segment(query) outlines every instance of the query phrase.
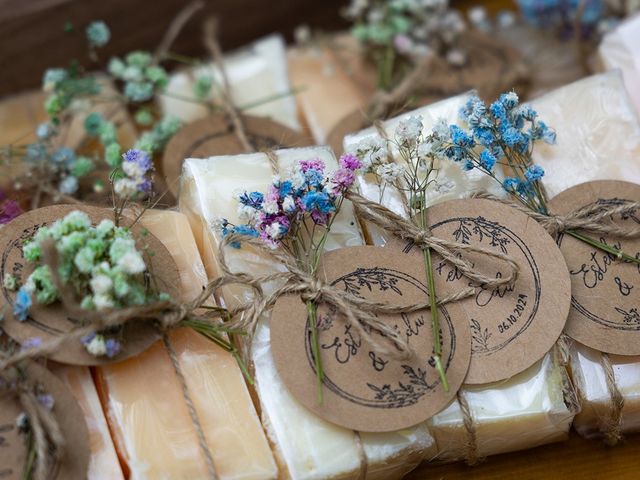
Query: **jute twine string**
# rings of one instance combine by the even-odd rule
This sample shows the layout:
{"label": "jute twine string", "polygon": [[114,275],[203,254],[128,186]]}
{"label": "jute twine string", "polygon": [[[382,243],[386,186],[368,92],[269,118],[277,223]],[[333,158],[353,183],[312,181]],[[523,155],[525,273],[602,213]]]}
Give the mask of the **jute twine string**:
{"label": "jute twine string", "polygon": [[[513,207],[537,221],[554,238],[565,231],[573,229],[625,238],[640,238],[640,226],[624,227],[617,225],[611,221],[611,217],[617,215],[623,215],[631,211],[640,209],[640,202],[629,202],[611,206],[595,204],[585,206],[565,215],[543,214],[533,211],[518,203],[508,199],[499,198],[485,192],[476,192],[471,197],[489,199]],[[607,444],[614,445],[621,439],[621,428],[622,410],[624,406],[624,398],[618,388],[608,353],[602,353],[601,362],[604,371],[607,388],[611,398],[609,415],[602,423],[601,428]]]}
{"label": "jute twine string", "polygon": [[[359,194],[350,192],[347,197],[353,204],[355,210],[360,217],[382,228],[403,240],[409,241],[419,248],[430,248],[441,256],[443,260],[452,265],[463,275],[468,279],[491,288],[506,285],[514,285],[519,273],[519,267],[516,261],[508,255],[493,250],[443,239],[433,236],[430,231],[421,229],[412,222],[391,211],[387,208],[377,203],[366,199]],[[502,277],[491,277],[477,271],[473,263],[463,258],[461,253],[472,253],[479,254],[505,262],[509,268],[509,273]],[[470,287],[465,291],[475,292],[474,288]]]}
{"label": "jute twine string", "polygon": [[513,200],[498,197],[486,192],[474,192],[470,198],[489,199],[512,207],[532,218],[542,225],[549,234],[554,237],[568,230],[574,229],[626,238],[635,238],[640,237],[640,226],[628,227],[621,227],[612,222],[610,217],[615,215],[624,214],[640,208],[640,202],[631,202],[610,206],[595,204],[585,206],[565,215],[547,214],[536,212]]}
{"label": "jute twine string", "polygon": [[604,440],[606,444],[611,446],[615,445],[621,440],[622,436],[621,428],[622,426],[622,413],[625,403],[624,398],[617,385],[612,364],[608,353],[602,353],[601,364],[604,371],[606,384],[608,392],[611,398],[611,402],[608,416],[602,421],[601,430],[604,435]]}
{"label": "jute twine string", "polygon": [[465,460],[468,465],[472,466],[477,464],[482,460],[478,452],[476,424],[469,404],[463,390],[459,390],[456,395],[462,414],[464,427],[467,433],[467,440],[465,443]]}
{"label": "jute twine string", "polygon": [[220,45],[217,39],[218,25],[218,19],[211,17],[206,20],[203,28],[204,42],[205,46],[210,53],[219,71],[223,81],[220,98],[223,107],[232,123],[236,135],[246,153],[254,152],[255,148],[249,140],[243,120],[231,97],[230,83],[226,71],[224,63],[224,59]]}
{"label": "jute twine string", "polygon": [[27,378],[23,378],[25,373],[14,367],[8,371],[2,370],[3,374],[0,378],[0,396],[14,396],[20,404],[29,421],[29,427],[32,431],[36,449],[34,477],[35,480],[47,480],[49,473],[64,456],[65,440],[58,423],[53,412],[41,404],[34,391],[34,386],[29,384]]}

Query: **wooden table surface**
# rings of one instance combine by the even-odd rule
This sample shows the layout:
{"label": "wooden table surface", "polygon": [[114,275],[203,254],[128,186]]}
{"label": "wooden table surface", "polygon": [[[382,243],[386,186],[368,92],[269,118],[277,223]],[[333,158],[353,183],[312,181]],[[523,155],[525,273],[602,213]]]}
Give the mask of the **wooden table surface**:
{"label": "wooden table surface", "polygon": [[406,480],[440,479],[445,480],[487,480],[491,479],[510,480],[551,480],[555,479],[572,480],[640,480],[640,434],[626,436],[620,444],[614,447],[608,447],[595,440],[585,440],[573,432],[567,442],[556,443],[524,451],[490,457],[476,467],[469,467],[462,463],[435,466],[424,463],[406,477]]}

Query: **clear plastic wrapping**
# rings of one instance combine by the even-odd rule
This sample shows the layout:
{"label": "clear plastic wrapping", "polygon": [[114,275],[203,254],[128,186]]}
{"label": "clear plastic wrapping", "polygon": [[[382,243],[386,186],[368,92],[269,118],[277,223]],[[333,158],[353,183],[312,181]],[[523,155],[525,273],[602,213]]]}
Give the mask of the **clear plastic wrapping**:
{"label": "clear plastic wrapping", "polygon": [[[97,368],[98,386],[118,451],[132,479],[182,479],[205,478],[209,476],[196,431],[188,410],[182,387],[163,342],[157,342],[151,348],[134,358],[112,365]],[[240,369],[232,355],[190,329],[179,329],[170,332],[169,337],[187,384],[188,392],[195,408],[218,474],[221,479],[274,479],[277,474],[276,465]],[[182,301],[192,300],[200,292],[207,278],[185,215],[176,212],[147,210],[140,223],[167,246],[179,269]]]}
{"label": "clear plastic wrapping", "polygon": [[[397,432],[385,433],[357,433],[325,421],[308,411],[291,396],[279,377],[271,353],[269,338],[269,312],[265,312],[254,338],[251,352],[255,381],[255,388],[260,402],[262,421],[279,464],[281,478],[310,479],[360,479],[364,471],[367,479],[388,479],[399,478],[418,464],[434,445],[434,441],[423,425]],[[265,190],[271,179],[273,171],[266,154],[257,153],[234,156],[223,156],[206,159],[189,159],[185,162],[181,188],[180,208],[198,217],[191,222],[206,229],[201,238],[201,250],[214,252],[220,238],[211,223],[222,216],[232,222],[238,222],[236,192],[243,190]],[[355,223],[350,205],[346,203],[333,225],[327,248],[332,249],[344,246],[362,244],[360,233]],[[229,249],[227,260],[232,270],[248,271],[256,275],[276,271],[282,267],[269,262],[248,247],[236,250]],[[299,160],[321,158],[331,171],[338,165],[331,151],[323,147],[277,150],[278,165],[283,176]],[[248,290],[237,287],[230,287],[223,290],[225,305],[232,307],[250,299]],[[216,271],[215,263],[209,267],[210,274]]]}
{"label": "clear plastic wrapping", "polygon": [[[570,400],[565,401],[565,392],[568,399],[573,397],[565,368],[555,363],[550,353],[544,359],[520,374],[506,381],[474,387],[464,387],[460,393],[468,403],[470,415],[466,420],[472,422],[473,436],[468,429],[459,403],[456,399],[445,409],[427,422],[429,430],[436,439],[437,451],[432,459],[440,461],[471,460],[475,458],[534,447],[543,444],[564,439],[569,429],[577,408]],[[456,163],[443,161],[439,166],[437,183],[427,197],[427,205],[466,196],[471,191],[485,189],[498,196],[504,195],[500,185],[491,178],[477,171],[463,172]],[[423,132],[428,133],[438,119],[443,118],[449,123],[455,123],[461,106],[469,99],[469,94],[464,94],[422,108],[387,121],[383,124],[390,139],[399,121],[411,115],[421,115],[423,119]],[[381,203],[394,212],[406,217],[406,203],[399,191],[387,184],[381,197],[381,190],[372,174],[358,177],[359,192],[370,200]],[[373,225],[365,224],[368,241],[375,245],[384,245],[388,239],[387,233]],[[373,127],[345,138],[344,144],[346,152],[352,149],[361,141],[370,136],[379,135]],[[398,163],[404,161],[392,148],[392,159]],[[470,443],[476,444],[470,451]]]}
{"label": "clear plastic wrapping", "polygon": [[[235,105],[244,108],[244,112],[251,115],[268,117],[294,130],[300,129],[294,96],[290,92],[285,45],[283,38],[279,35],[273,34],[257,41],[236,52],[225,56],[224,61],[225,70],[230,83],[231,97]],[[160,103],[163,113],[177,118],[185,122],[190,122],[208,115],[210,111],[207,106],[196,101],[195,86],[198,79],[204,77],[212,81],[213,85],[208,94],[216,95],[222,82],[221,71],[211,63],[177,72],[171,75],[165,94],[160,96]]]}
{"label": "clear plastic wrapping", "polygon": [[619,24],[616,28],[605,35],[600,44],[598,50],[600,61],[605,70],[610,70],[617,69],[621,70],[626,88],[637,112],[640,113],[640,51],[638,51],[638,45],[640,45],[640,14],[629,18]]}

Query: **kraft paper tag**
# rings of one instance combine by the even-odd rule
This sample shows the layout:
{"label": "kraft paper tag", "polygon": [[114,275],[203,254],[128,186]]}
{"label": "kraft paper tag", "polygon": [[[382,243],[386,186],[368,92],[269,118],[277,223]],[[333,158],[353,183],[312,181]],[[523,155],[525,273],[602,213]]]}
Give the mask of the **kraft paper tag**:
{"label": "kraft paper tag", "polygon": [[[501,203],[480,199],[451,200],[430,207],[427,215],[433,235],[439,238],[493,250],[510,256],[519,265],[519,275],[514,287],[504,286],[490,288],[471,282],[452,266],[436,257],[434,268],[438,278],[438,294],[452,293],[470,285],[476,288],[475,296],[460,301],[468,319],[472,340],[472,359],[464,384],[483,384],[507,379],[525,370],[539,360],[551,349],[563,330],[570,307],[570,279],[565,262],[553,239],[540,225],[525,214]],[[472,262],[478,272],[491,277],[506,277],[511,270],[506,262],[479,254],[463,254],[464,258]],[[404,249],[419,263],[422,253],[409,245]],[[389,246],[400,243],[395,239]]]}
{"label": "kraft paper tag", "polygon": [[[13,275],[22,286],[35,267],[23,258],[22,249],[23,244],[34,236],[40,227],[50,224],[75,210],[81,210],[87,213],[95,225],[103,219],[113,219],[113,210],[79,205],[56,205],[27,212],[15,219],[0,230],[0,246],[2,257],[0,265],[0,279],[4,279],[6,273]],[[16,292],[8,290],[3,283],[0,288],[0,311],[4,312],[3,328],[9,336],[21,344],[35,338],[41,339],[43,343],[66,333],[79,326],[80,320],[69,317],[59,302],[49,305],[39,305],[34,299],[27,320],[23,322],[17,320],[12,313]],[[79,340],[75,339],[65,343],[51,358],[61,363],[80,365],[98,365],[116,362],[134,356],[143,351],[159,338],[158,330],[150,322],[130,322],[123,327],[120,353],[111,359],[105,356],[99,357],[89,354]],[[172,257],[164,245],[150,233],[141,237],[141,227],[135,226],[132,231],[138,243],[137,248],[147,247],[154,256],[146,256],[145,260],[157,283],[159,290],[167,293],[176,298],[179,275],[178,269]]]}
{"label": "kraft paper tag", "polygon": [[[28,385],[38,385],[42,387],[44,393],[51,395],[54,399],[53,412],[60,428],[65,441],[65,448],[63,458],[55,467],[48,478],[52,480],[81,479],[86,478],[90,458],[89,445],[89,435],[83,412],[67,387],[49,371],[30,361],[25,368]],[[21,480],[28,452],[26,434],[19,432],[16,423],[16,419],[23,411],[19,400],[13,395],[0,395],[0,480]]]}
{"label": "kraft paper tag", "polygon": [[[558,243],[567,263],[571,275],[572,295],[571,309],[565,331],[572,338],[594,349],[609,353],[623,355],[640,355],[640,265],[619,261],[616,256],[589,245],[565,233],[559,236]],[[599,204],[605,207],[640,201],[640,185],[621,181],[602,180],[580,184],[560,193],[550,201],[549,207],[554,214],[566,214],[588,205]],[[580,232],[585,236],[601,241],[634,257],[640,258],[640,238],[629,239],[600,234]],[[631,229],[640,227],[640,211],[631,210],[608,220],[613,224]]]}
{"label": "kraft paper tag", "polygon": [[[429,418],[444,408],[455,396],[466,374],[470,357],[470,334],[463,311],[456,303],[439,307],[442,353],[442,358],[450,389],[445,392],[433,362],[433,342],[430,310],[403,314],[378,316],[401,330],[415,355],[405,361],[388,354],[380,354],[340,317],[323,304],[318,307],[321,355],[325,376],[323,387],[324,397],[322,404],[318,402],[316,377],[311,349],[311,339],[305,303],[297,296],[280,297],[271,315],[271,346],[278,372],[292,395],[311,411],[328,421],[353,430],[377,432],[394,431],[415,425]],[[348,247],[325,253],[319,269],[319,278],[357,297],[402,306],[428,301],[428,292],[421,264],[409,256],[381,247]]]}
{"label": "kraft paper tag", "polygon": [[[172,137],[167,146],[162,161],[162,172],[169,190],[173,195],[177,196],[183,161],[188,158],[205,158],[217,155],[232,155],[246,153],[243,147],[234,131],[233,125],[226,115],[218,114],[201,119],[191,123],[180,129],[177,134]],[[243,115],[242,117],[247,133],[248,141],[256,151],[305,146],[314,144],[307,136],[269,119],[265,118]]]}

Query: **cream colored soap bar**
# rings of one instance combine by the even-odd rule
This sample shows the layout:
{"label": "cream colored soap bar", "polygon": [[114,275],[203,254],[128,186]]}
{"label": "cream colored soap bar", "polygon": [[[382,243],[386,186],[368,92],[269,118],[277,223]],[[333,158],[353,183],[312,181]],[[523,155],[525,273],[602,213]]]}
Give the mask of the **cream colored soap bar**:
{"label": "cream colored soap bar", "polygon": [[[259,40],[239,51],[225,56],[224,67],[229,80],[233,103],[247,114],[268,117],[292,129],[299,130],[300,126],[297,118],[296,105],[289,83],[285,47],[283,37],[274,34]],[[222,78],[219,70],[214,64],[207,64],[200,67],[179,71],[171,76],[165,94],[160,96],[160,104],[165,115],[172,115],[187,123],[206,116],[209,112],[207,107],[197,102],[194,89],[197,79],[202,76],[214,79],[210,94],[214,99],[222,84]]]}
{"label": "cream colored soap bar", "polygon": [[545,169],[544,183],[550,198],[575,184],[598,179],[617,179],[640,183],[640,123],[624,86],[620,72],[614,71],[588,77],[553,91],[531,102],[532,106],[538,111],[540,119],[557,131],[557,145],[549,145],[539,142],[534,149],[534,161]]}
{"label": "cream colored soap bar", "polygon": [[[181,479],[208,478],[205,460],[200,448],[195,428],[189,415],[181,387],[164,345],[159,341],[136,358],[98,369],[102,396],[119,452],[130,473],[130,479]],[[231,355],[191,330],[181,329],[170,333],[170,340],[175,350],[219,477],[223,479],[271,479],[277,477],[277,468],[238,365]],[[190,300],[198,294],[207,280],[195,243],[185,216],[177,212],[163,211],[146,211],[141,224],[162,241],[175,259],[181,274],[180,283],[184,301]]]}
{"label": "cream colored soap bar", "polygon": [[640,44],[640,15],[636,15],[627,19],[620,24],[613,30],[605,35],[600,44],[598,50],[600,60],[605,70],[612,70],[617,69],[621,70],[626,88],[637,112],[640,113],[640,51],[637,49]]}
{"label": "cream colored soap bar", "polygon": [[[534,447],[538,445],[563,439],[568,432],[574,413],[565,403],[562,392],[567,379],[565,368],[555,366],[549,354],[545,359],[509,381],[475,387],[464,387],[460,393],[467,399],[475,427],[477,448],[470,454],[479,457]],[[500,185],[492,179],[476,170],[465,172],[455,162],[442,161],[436,183],[426,197],[428,205],[463,197],[473,190],[487,190],[498,196],[504,195]],[[470,438],[465,426],[459,402],[455,400],[445,409],[427,422],[430,431],[437,440],[437,453],[432,459],[442,461],[451,461],[465,459],[470,455],[468,448]],[[442,117],[448,124],[457,123],[458,112],[470,95],[463,94],[414,111],[387,121],[384,125],[388,138],[393,139],[395,129],[401,120],[411,115],[420,115],[423,120],[423,133],[428,134],[435,123]],[[397,189],[387,186],[381,198],[380,189],[372,175],[358,177],[360,192],[370,200],[380,202],[397,213],[406,217],[406,201]],[[347,151],[352,150],[362,141],[378,135],[376,129],[371,128],[345,138],[344,145]],[[374,245],[384,245],[388,238],[388,234],[372,225],[366,225],[370,240]],[[391,152],[395,162],[404,162],[392,144]]]}
{"label": "cream colored soap bar", "polygon": [[[436,181],[427,192],[427,204],[431,205],[440,202],[465,196],[469,192],[477,190],[486,190],[497,196],[502,196],[504,192],[496,181],[476,170],[465,172],[456,162],[441,160],[436,165],[439,171]],[[463,94],[415,110],[388,120],[383,123],[386,136],[390,139],[389,146],[393,160],[401,164],[405,164],[394,143],[394,132],[401,121],[411,116],[421,116],[423,125],[423,135],[428,135],[439,120],[444,119],[449,124],[458,123],[458,112],[470,97],[470,94]],[[357,182],[360,193],[370,200],[378,202],[400,215],[407,216],[406,200],[401,192],[389,184],[383,188],[377,183],[374,174],[358,175]],[[345,151],[355,151],[359,144],[382,140],[377,128],[371,127],[356,133],[346,136],[343,143]],[[373,225],[364,225],[370,241],[376,245],[385,245],[387,237],[385,232]]]}
{"label": "cream colored soap bar", "polygon": [[91,455],[87,476],[87,480],[123,480],[124,478],[97,392],[89,368],[50,363],[49,369],[64,382],[71,391],[78,402],[83,413],[89,430],[89,439]]}
{"label": "cream colored soap bar", "polygon": [[325,144],[331,131],[345,116],[366,106],[369,98],[367,94],[345,70],[345,67],[329,49],[313,47],[303,47],[289,50],[288,57],[290,77],[292,85],[303,89],[296,97],[301,111],[316,143]]}
{"label": "cream colored soap bar", "polygon": [[[326,422],[302,407],[289,393],[279,377],[271,353],[269,339],[269,313],[265,312],[256,332],[251,352],[255,373],[256,389],[260,402],[263,423],[267,431],[280,466],[280,478],[305,479],[357,479],[366,470],[365,478],[399,478],[414,467],[433,445],[433,440],[422,425],[404,431],[385,434],[361,434],[359,440],[354,432]],[[214,252],[220,240],[219,232],[209,226],[219,218],[225,218],[234,223],[239,223],[235,193],[244,190],[266,190],[273,173],[267,156],[261,153],[243,155],[212,157],[208,159],[188,159],[184,164],[179,207],[194,217],[192,224],[200,228],[203,251]],[[361,245],[362,241],[349,204],[345,204],[328,240],[327,248],[332,249],[350,245]],[[284,150],[276,152],[280,170],[283,176],[300,160],[318,158],[323,160],[331,171],[337,167],[336,160],[330,150],[322,147]],[[229,250],[227,260],[232,270],[258,274],[276,271],[280,268],[247,248]],[[231,307],[250,299],[248,291],[238,288],[226,288],[223,293],[226,304]],[[208,271],[213,275],[216,271],[215,256],[211,256]]]}
{"label": "cream colored soap bar", "polygon": [[617,413],[614,405],[612,388],[616,388],[624,398],[624,405],[621,412],[620,423],[620,433],[640,431],[640,356],[631,356],[609,355],[609,360],[615,379],[615,386],[608,383],[605,371],[605,360],[602,353],[574,341],[570,354],[573,379],[581,401],[582,411],[576,417],[574,424],[577,431],[587,438],[605,436],[611,427],[612,417]]}

